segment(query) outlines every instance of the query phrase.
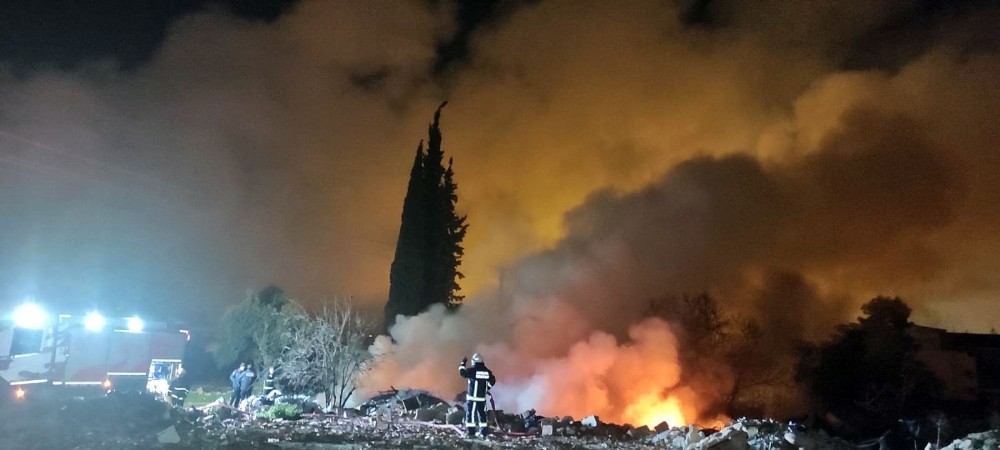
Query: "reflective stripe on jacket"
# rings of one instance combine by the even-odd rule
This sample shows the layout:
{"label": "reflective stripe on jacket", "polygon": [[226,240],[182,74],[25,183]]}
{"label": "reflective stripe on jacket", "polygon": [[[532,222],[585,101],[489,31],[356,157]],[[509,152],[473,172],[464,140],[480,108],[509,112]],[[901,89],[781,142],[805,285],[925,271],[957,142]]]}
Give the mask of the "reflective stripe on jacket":
{"label": "reflective stripe on jacket", "polygon": [[492,371],[485,366],[485,364],[480,362],[471,367],[466,367],[462,364],[459,368],[459,375],[467,379],[468,386],[466,394],[467,401],[486,401],[488,390],[496,383],[496,379]]}

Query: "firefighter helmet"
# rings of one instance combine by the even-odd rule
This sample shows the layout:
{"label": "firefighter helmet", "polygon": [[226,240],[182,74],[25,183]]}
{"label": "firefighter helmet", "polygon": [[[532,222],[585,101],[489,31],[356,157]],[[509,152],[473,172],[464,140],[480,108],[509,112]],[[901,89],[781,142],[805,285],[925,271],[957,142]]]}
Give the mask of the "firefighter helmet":
{"label": "firefighter helmet", "polygon": [[478,353],[474,353],[471,358],[471,361],[474,363],[479,363],[483,362],[483,360],[482,356]]}

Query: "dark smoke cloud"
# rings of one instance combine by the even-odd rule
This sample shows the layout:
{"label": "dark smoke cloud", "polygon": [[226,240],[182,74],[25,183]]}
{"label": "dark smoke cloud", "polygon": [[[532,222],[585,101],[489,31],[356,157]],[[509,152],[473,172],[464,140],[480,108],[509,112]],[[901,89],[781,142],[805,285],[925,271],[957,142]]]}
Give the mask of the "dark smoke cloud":
{"label": "dark smoke cloud", "polygon": [[[393,332],[397,353],[421,360],[419,372],[391,357],[374,377],[372,386],[397,381],[427,385],[446,393],[459,387],[446,374],[447,355],[461,350],[482,352],[511,379],[500,389],[510,410],[534,406],[561,414],[597,414],[621,420],[637,420],[616,398],[681,400],[687,421],[705,413],[705,386],[678,384],[678,378],[638,378],[628,365],[629,355],[651,342],[635,335],[637,329],[671,332],[666,325],[641,321],[640,313],[651,297],[708,291],[728,310],[757,320],[765,327],[768,348],[787,355],[800,339],[823,339],[835,324],[852,320],[860,304],[876,295],[901,295],[916,308],[916,321],[937,326],[989,328],[989,321],[974,318],[998,307],[987,299],[999,287],[992,255],[998,241],[985,232],[997,225],[996,182],[988,174],[996,171],[998,85],[993,79],[1000,61],[990,49],[969,52],[968,41],[946,39],[895,71],[838,71],[839,57],[797,59],[799,49],[837,45],[840,37],[859,36],[871,30],[844,26],[842,33],[784,53],[759,47],[762,31],[731,34],[733,48],[711,47],[720,41],[684,41],[692,35],[682,33],[663,48],[681,54],[697,42],[706,53],[681,59],[703,70],[704,81],[670,72],[672,83],[661,85],[671,96],[647,90],[648,101],[639,101],[627,86],[610,91],[597,79],[577,80],[580,71],[565,64],[601,64],[589,45],[568,50],[580,56],[559,61],[557,83],[546,84],[547,74],[524,73],[520,80],[530,87],[542,82],[548,95],[543,105],[564,112],[577,130],[596,130],[599,136],[627,135],[618,145],[582,147],[547,140],[542,131],[528,138],[576,149],[563,163],[590,176],[589,163],[618,159],[668,167],[663,175],[646,178],[642,170],[613,163],[585,183],[553,171],[528,177],[526,188],[562,196],[583,184],[593,187],[555,226],[558,237],[544,250],[516,260],[501,272],[498,293],[478,297],[457,316],[444,319],[438,310],[402,323]],[[771,67],[805,61],[791,79],[810,80],[806,85],[752,79],[748,96],[727,96],[728,82],[745,82],[754,75],[727,76],[726,67]],[[566,374],[582,374],[580,391],[591,392],[588,382],[603,386],[603,393],[570,405],[558,394],[546,395]],[[640,353],[664,367],[659,373],[676,374],[678,348],[661,342],[658,352]],[[652,134],[635,126],[637,116],[656,117],[669,123]],[[622,363],[598,372],[580,360],[580,354]],[[725,131],[686,128],[691,116],[724,126]],[[591,16],[560,11],[596,30],[606,25]],[[721,367],[711,380],[724,390],[731,375]],[[533,24],[544,7],[513,20]],[[625,392],[620,380],[628,378],[637,391]],[[546,66],[539,56],[520,67]],[[663,139],[660,147],[642,139],[651,135]],[[515,55],[517,48],[497,45],[498,51]],[[608,91],[625,97],[602,101]],[[785,113],[764,99],[787,105]],[[747,135],[728,144],[719,137],[731,137]],[[740,52],[747,51],[759,61],[750,62]],[[712,104],[718,97],[730,107]],[[534,154],[517,154],[533,162]],[[548,195],[542,205],[556,204]]]}
{"label": "dark smoke cloud", "polygon": [[[698,21],[681,5],[659,2],[544,2],[523,5],[469,36],[467,59],[449,69],[445,83],[433,78],[437,45],[456,33],[450,4],[301,2],[274,23],[249,22],[214,11],[177,20],[149,64],[126,73],[102,60],[70,72],[53,71],[21,77],[0,73],[0,294],[10,304],[28,295],[65,305],[157,309],[184,317],[209,317],[253,287],[275,282],[311,306],[335,295],[349,295],[376,310],[383,302],[412,151],[441,99],[451,101],[442,118],[445,152],[454,157],[461,207],[471,218],[463,270],[470,305],[455,317],[432,313],[397,326],[398,351],[373,381],[374,389],[421,380],[450,396],[458,381],[450,375],[457,354],[480,348],[509,378],[507,401],[583,412],[592,405],[618,418],[636,417],[623,399],[659,401],[657,388],[677,382],[676,351],[657,352],[675,339],[663,322],[640,321],[641,306],[653,296],[708,291],[733,310],[800,337],[817,337],[833,322],[851,319],[860,303],[877,294],[900,295],[915,308],[915,319],[930,325],[985,331],[998,314],[1000,193],[997,185],[1000,93],[995,5],[962,1],[963,7],[922,9],[927,2],[886,0],[875,2],[709,2]],[[608,363],[582,368],[578,385],[595,395],[590,406],[544,396],[554,367],[570,370],[592,357]],[[668,377],[631,386],[618,369],[653,360]],[[913,24],[927,24],[931,33],[912,34]],[[691,393],[673,384],[677,400]],[[614,388],[602,399],[600,382]]]}

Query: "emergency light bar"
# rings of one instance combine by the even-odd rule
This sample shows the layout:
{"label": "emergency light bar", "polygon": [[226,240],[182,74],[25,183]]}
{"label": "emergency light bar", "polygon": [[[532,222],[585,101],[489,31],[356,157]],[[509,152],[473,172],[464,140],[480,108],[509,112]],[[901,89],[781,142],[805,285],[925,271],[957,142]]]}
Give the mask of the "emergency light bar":
{"label": "emergency light bar", "polygon": [[24,303],[13,311],[12,318],[16,327],[28,329],[41,329],[46,325],[47,319],[47,315],[43,309],[38,305],[34,303]]}
{"label": "emergency light bar", "polygon": [[99,313],[94,311],[87,314],[84,319],[84,326],[86,330],[91,331],[98,332],[102,330],[106,323],[106,319]]}
{"label": "emergency light bar", "polygon": [[134,333],[138,333],[142,332],[144,325],[143,321],[137,316],[134,316],[127,318],[127,327],[128,331]]}

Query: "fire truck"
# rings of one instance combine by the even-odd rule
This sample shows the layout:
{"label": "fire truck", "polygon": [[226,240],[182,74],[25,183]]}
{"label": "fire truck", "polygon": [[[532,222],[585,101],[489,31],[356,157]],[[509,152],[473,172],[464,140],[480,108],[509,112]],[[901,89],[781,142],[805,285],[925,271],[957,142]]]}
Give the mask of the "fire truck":
{"label": "fire truck", "polygon": [[64,392],[102,394],[114,392],[130,392],[164,394],[172,378],[176,376],[182,362],[186,344],[190,337],[188,331],[161,323],[146,323],[137,317],[107,318],[96,312],[78,316],[62,314],[51,317],[35,303],[25,303],[0,322],[0,385],[7,388],[15,400],[23,400],[36,392],[60,390]]}

